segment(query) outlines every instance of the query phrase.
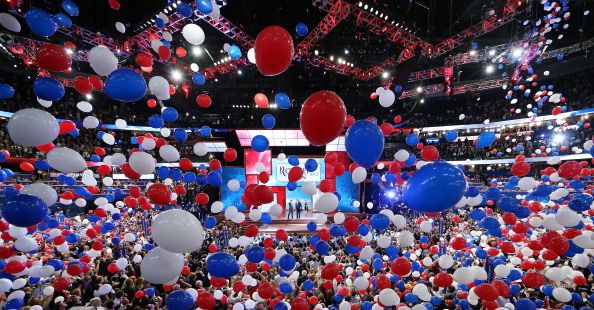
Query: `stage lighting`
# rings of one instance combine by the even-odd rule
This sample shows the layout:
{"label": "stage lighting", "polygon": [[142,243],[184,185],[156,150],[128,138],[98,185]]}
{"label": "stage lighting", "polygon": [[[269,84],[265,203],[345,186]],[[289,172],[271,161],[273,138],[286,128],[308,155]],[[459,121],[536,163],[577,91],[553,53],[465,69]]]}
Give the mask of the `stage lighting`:
{"label": "stage lighting", "polygon": [[172,79],[176,80],[177,81],[181,80],[182,78],[182,73],[178,70],[174,70],[171,74]]}
{"label": "stage lighting", "polygon": [[522,56],[523,52],[524,52],[522,48],[517,48],[512,51],[512,55],[514,58],[518,58]]}
{"label": "stage lighting", "polygon": [[319,55],[319,51],[317,50],[318,49],[314,50],[314,53],[316,56]]}
{"label": "stage lighting", "polygon": [[393,191],[388,191],[386,194],[386,196],[390,198],[394,198],[396,195],[397,194]]}
{"label": "stage lighting", "polygon": [[202,48],[201,48],[197,46],[196,46],[192,48],[192,51],[193,55],[194,55],[198,56],[202,54]]}
{"label": "stage lighting", "polygon": [[334,56],[330,56],[330,61],[334,61]]}
{"label": "stage lighting", "polygon": [[93,96],[90,94],[86,94],[86,99],[89,100],[93,99]]}
{"label": "stage lighting", "polygon": [[242,70],[239,70],[237,71],[238,75],[242,75]]}
{"label": "stage lighting", "polygon": [[344,52],[347,56],[349,53],[349,52],[346,48]]}
{"label": "stage lighting", "polygon": [[424,89],[420,86],[419,85],[416,89],[417,94],[418,93],[421,93],[423,90]]}
{"label": "stage lighting", "polygon": [[69,48],[67,48],[65,49],[67,54],[72,55],[73,54],[73,50]]}
{"label": "stage lighting", "polygon": [[497,53],[496,52],[494,49],[490,49],[492,50],[489,50],[488,54],[490,55],[488,56],[493,56]]}
{"label": "stage lighting", "polygon": [[564,141],[565,137],[561,134],[555,134],[553,137],[553,143],[556,144],[560,144]]}
{"label": "stage lighting", "polygon": [[384,78],[385,79],[389,77],[389,72],[385,71],[382,73],[382,78]]}
{"label": "stage lighting", "polygon": [[494,67],[493,65],[489,65],[485,68],[485,72],[488,74],[489,74],[494,72]]}
{"label": "stage lighting", "polygon": [[476,54],[476,50],[471,50],[469,53],[470,56],[475,56]]}
{"label": "stage lighting", "polygon": [[362,7],[363,5],[364,4],[360,1],[358,4],[359,7]]}
{"label": "stage lighting", "polygon": [[365,3],[364,9],[367,10],[368,9],[368,5],[366,4]]}
{"label": "stage lighting", "polygon": [[420,101],[421,104],[425,103],[425,99],[423,98],[421,98]]}

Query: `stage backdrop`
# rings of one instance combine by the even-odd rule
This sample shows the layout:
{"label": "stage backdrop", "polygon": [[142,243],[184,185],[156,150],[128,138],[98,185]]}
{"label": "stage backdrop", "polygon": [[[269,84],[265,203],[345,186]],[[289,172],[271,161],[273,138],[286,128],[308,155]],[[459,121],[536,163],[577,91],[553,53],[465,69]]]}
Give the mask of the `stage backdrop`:
{"label": "stage backdrop", "polygon": [[242,201],[241,197],[243,192],[242,188],[234,192],[228,189],[227,183],[232,179],[234,179],[240,182],[246,182],[245,169],[240,167],[223,167],[223,179],[223,184],[221,187],[221,200],[225,207],[233,205],[237,207],[239,211],[243,212],[247,211],[246,206]]}

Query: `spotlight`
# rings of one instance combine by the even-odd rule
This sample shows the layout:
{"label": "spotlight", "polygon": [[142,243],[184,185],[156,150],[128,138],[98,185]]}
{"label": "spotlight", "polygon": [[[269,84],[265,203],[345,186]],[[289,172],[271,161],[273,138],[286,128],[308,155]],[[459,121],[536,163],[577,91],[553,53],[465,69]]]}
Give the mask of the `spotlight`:
{"label": "spotlight", "polygon": [[494,56],[496,53],[497,52],[493,49],[491,49],[490,51],[489,49],[488,55],[490,56]]}
{"label": "spotlight", "polygon": [[362,7],[363,5],[364,4],[360,1],[358,4],[359,7]]}
{"label": "spotlight", "polygon": [[423,98],[421,98],[420,101],[421,104],[425,103],[425,99]]}
{"label": "spotlight", "polygon": [[364,6],[365,11],[366,10],[368,9],[368,5],[366,3]]}
{"label": "spotlight", "polygon": [[385,79],[389,77],[389,72],[385,71],[382,73],[382,78],[384,78]]}
{"label": "spotlight", "polygon": [[379,17],[382,18],[383,18],[384,14],[382,12]]}
{"label": "spotlight", "polygon": [[196,46],[192,48],[192,51],[193,55],[194,55],[198,56],[202,54],[202,48],[201,48],[197,46]]}
{"label": "spotlight", "polygon": [[388,20],[388,16],[387,15],[383,18],[387,21]]}
{"label": "spotlight", "polygon": [[344,52],[347,56],[349,53],[350,52],[346,49],[345,48]]}
{"label": "spotlight", "polygon": [[476,54],[476,50],[471,50],[469,53],[470,56],[475,56]]}
{"label": "spotlight", "polygon": [[177,81],[181,80],[182,78],[182,73],[178,70],[174,70],[171,74],[172,79],[176,80]]}
{"label": "spotlight", "polygon": [[330,57],[330,61],[334,61],[334,56],[331,55]]}
{"label": "spotlight", "polygon": [[242,75],[242,70],[239,70],[237,71],[238,75]]}
{"label": "spotlight", "polygon": [[397,194],[393,191],[388,191],[386,194],[387,197],[390,198],[394,198],[396,195]]}
{"label": "spotlight", "polygon": [[418,93],[421,93],[423,90],[424,89],[420,86],[419,85],[416,89],[417,94]]}
{"label": "spotlight", "polygon": [[314,53],[316,56],[319,55],[319,51],[317,50],[318,49],[314,50]]}
{"label": "spotlight", "polygon": [[489,65],[485,68],[485,72],[488,74],[489,74],[494,72],[494,67],[493,65]]}
{"label": "spotlight", "polygon": [[558,144],[560,144],[564,141],[565,137],[561,134],[557,134],[555,135],[554,135],[553,139],[553,143]]}
{"label": "spotlight", "polygon": [[90,94],[86,94],[86,99],[89,100],[93,99],[93,96]]}
{"label": "spotlight", "polygon": [[518,58],[522,56],[523,52],[524,52],[522,48],[517,48],[512,51],[512,55],[514,58]]}
{"label": "spotlight", "polygon": [[66,50],[67,54],[72,55],[73,54],[73,50],[69,48],[64,49]]}

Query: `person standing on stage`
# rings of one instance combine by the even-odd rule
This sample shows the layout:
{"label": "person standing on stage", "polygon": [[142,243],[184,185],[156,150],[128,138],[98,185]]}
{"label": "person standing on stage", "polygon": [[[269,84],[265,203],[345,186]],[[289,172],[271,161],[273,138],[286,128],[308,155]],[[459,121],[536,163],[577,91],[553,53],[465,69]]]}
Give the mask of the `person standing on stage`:
{"label": "person standing on stage", "polygon": [[294,213],[294,205],[292,200],[291,200],[288,205],[288,214],[287,218],[290,219],[288,218],[293,218],[294,216],[293,211]]}
{"label": "person standing on stage", "polygon": [[302,209],[302,205],[300,201],[301,200],[297,200],[296,206],[297,218],[298,219],[300,219],[301,209]]}

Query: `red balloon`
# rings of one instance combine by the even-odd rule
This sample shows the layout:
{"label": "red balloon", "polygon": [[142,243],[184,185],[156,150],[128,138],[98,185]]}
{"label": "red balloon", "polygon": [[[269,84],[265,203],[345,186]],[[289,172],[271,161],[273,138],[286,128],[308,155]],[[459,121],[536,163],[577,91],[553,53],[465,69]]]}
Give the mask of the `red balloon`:
{"label": "red balloon", "polygon": [[195,200],[198,204],[203,205],[207,204],[209,201],[209,196],[205,193],[199,193],[195,196]]}
{"label": "red balloon", "polygon": [[578,162],[574,161],[569,161],[564,163],[559,167],[558,172],[559,176],[563,178],[571,178],[577,176],[580,172],[582,168],[580,164]]}
{"label": "red balloon", "polygon": [[337,153],[333,152],[329,152],[331,153],[327,153],[324,158],[325,163],[331,165],[337,162],[338,158],[338,157]]}
{"label": "red balloon", "polygon": [[422,159],[426,161],[434,161],[438,159],[439,159],[439,152],[435,146],[429,145],[423,147],[420,153]]}
{"label": "red balloon", "polygon": [[207,108],[211,106],[212,102],[211,97],[206,94],[202,94],[196,97],[196,102],[198,105],[199,106],[203,108]]}
{"label": "red balloon", "polygon": [[498,290],[493,284],[489,283],[482,283],[475,287],[474,292],[477,296],[484,300],[491,301],[496,300],[499,295],[499,291]]}
{"label": "red balloon", "polygon": [[303,174],[303,170],[301,167],[297,166],[293,167],[289,170],[288,179],[291,182],[296,182],[300,180],[302,178]]}
{"label": "red balloon", "polygon": [[346,217],[343,223],[343,225],[347,231],[351,233],[357,231],[359,227],[360,223],[358,219],[354,216],[349,216],[347,217]]}
{"label": "red balloon", "polygon": [[452,239],[450,243],[453,249],[458,250],[460,250],[466,247],[466,241],[464,238],[460,237],[456,237]]}
{"label": "red balloon", "polygon": [[331,280],[332,280],[338,276],[341,270],[340,266],[336,263],[329,263],[322,268],[321,275],[322,279]]}
{"label": "red balloon", "polygon": [[171,199],[171,193],[169,189],[165,184],[159,183],[155,183],[150,186],[147,190],[147,195],[150,200],[155,204],[161,205],[165,205],[169,203]]}
{"label": "red balloon", "polygon": [[12,260],[5,265],[4,270],[6,273],[15,274],[22,272],[27,266],[27,264],[25,261],[17,260]]}
{"label": "red balloon", "polygon": [[233,284],[233,289],[235,293],[237,293],[241,291],[245,288],[245,285],[240,281],[235,281]]}
{"label": "red balloon", "polygon": [[271,298],[274,294],[275,290],[275,287],[269,283],[267,282],[261,282],[257,290],[259,297],[264,298],[262,299],[267,299]]}
{"label": "red balloon", "polygon": [[280,229],[276,231],[275,236],[276,239],[282,241],[284,241],[288,240],[288,236],[287,232],[283,229]]}
{"label": "red balloon", "polygon": [[556,107],[552,109],[552,115],[557,115],[561,113],[562,113],[562,108],[560,106],[556,106]]}
{"label": "red balloon", "polygon": [[69,132],[74,131],[76,128],[76,124],[73,122],[69,120],[64,120],[66,121],[62,121],[59,125],[60,129],[60,134],[64,135],[65,134]]}
{"label": "red balloon", "polygon": [[326,193],[330,192],[334,192],[332,184],[333,183],[329,182],[331,181],[326,179],[321,181],[319,187],[320,191]]}
{"label": "red balloon", "polygon": [[108,0],[109,6],[114,10],[119,10],[120,8],[120,3],[116,0]]}
{"label": "red balloon", "polygon": [[297,297],[296,299],[295,297],[291,303],[291,309],[294,310],[309,310],[309,306],[307,300],[303,298]]}
{"label": "red balloon", "polygon": [[158,48],[158,52],[160,59],[160,61],[164,61],[168,60],[171,56],[171,52],[170,48],[164,45],[162,45]]}
{"label": "red balloon", "polygon": [[391,264],[390,269],[391,272],[397,274],[395,275],[402,276],[406,275],[411,272],[412,265],[408,259],[404,257],[399,257],[394,260]]}
{"label": "red balloon", "polygon": [[258,108],[267,108],[269,107],[269,103],[268,99],[266,95],[261,93],[257,93],[254,97],[254,101]]}
{"label": "red balloon", "polygon": [[339,176],[343,175],[343,174],[345,170],[345,166],[341,163],[335,163],[333,167],[333,172],[335,176]]}
{"label": "red balloon", "polygon": [[120,170],[122,170],[122,171],[126,177],[130,179],[135,180],[139,179],[141,176],[141,175],[132,169],[128,163],[123,163],[119,165]]}
{"label": "red balloon", "polygon": [[81,265],[74,263],[69,263],[67,267],[67,273],[72,276],[76,276],[80,275],[83,271],[83,269]]}
{"label": "red balloon", "polygon": [[155,108],[157,104],[156,100],[152,99],[148,99],[150,100],[147,100],[147,106],[150,108]]}
{"label": "red balloon", "polygon": [[140,66],[143,67],[152,67],[153,65],[153,59],[152,55],[146,52],[139,52],[135,58],[136,63]]}
{"label": "red balloon", "polygon": [[345,126],[348,127],[349,127],[355,123],[356,119],[351,115],[347,115],[345,122]]}
{"label": "red balloon", "polygon": [[258,180],[262,183],[266,183],[268,182],[270,178],[269,174],[265,171],[261,171],[258,176]]}
{"label": "red balloon", "polygon": [[91,83],[92,84],[94,89],[99,91],[103,90],[103,82],[100,77],[95,75],[92,75],[88,77],[88,79]]}
{"label": "red balloon", "polygon": [[144,291],[140,290],[139,290],[135,292],[134,297],[137,299],[139,299],[143,297],[144,295]]}
{"label": "red balloon", "polygon": [[19,167],[22,171],[31,172],[35,170],[35,168],[31,163],[27,162],[21,162],[19,165]]}
{"label": "red balloon", "polygon": [[434,284],[438,286],[443,288],[448,287],[453,283],[453,278],[450,274],[443,272],[439,272],[434,278]]}
{"label": "red balloon", "polygon": [[257,69],[262,75],[269,76],[275,76],[287,70],[291,63],[294,55],[294,49],[292,37],[284,28],[277,26],[269,26],[261,31],[256,38],[254,49]]}
{"label": "red balloon", "polygon": [[376,277],[376,285],[379,290],[389,288],[391,287],[391,282],[387,276],[383,274],[381,274]]}
{"label": "red balloon", "polygon": [[382,123],[384,124],[380,125],[380,128],[383,134],[383,135],[388,136],[392,134],[393,130],[394,129],[392,125],[388,123]]}
{"label": "red balloon", "polygon": [[254,195],[257,203],[264,204],[271,203],[274,199],[274,194],[267,185],[257,185],[254,190]]}
{"label": "red balloon", "polygon": [[[275,255],[276,257],[276,252],[274,248],[270,247],[269,247],[264,250],[264,255],[265,259],[270,260],[274,259]],[[273,241],[272,239],[269,240]]]}
{"label": "red balloon", "polygon": [[394,117],[394,122],[396,123],[400,123],[402,121],[402,117],[399,115],[398,115]]}
{"label": "red balloon", "polygon": [[248,237],[253,237],[257,236],[257,235],[259,231],[258,227],[254,224],[250,224],[246,229],[245,234]]}
{"label": "red balloon", "polygon": [[207,310],[214,309],[216,305],[216,300],[213,295],[213,294],[207,291],[204,291],[198,295],[196,302],[199,307]]}
{"label": "red balloon", "polygon": [[[535,288],[537,288],[545,284],[545,280],[544,276],[537,272],[527,272],[522,278],[522,282],[525,286]],[[476,290],[475,288],[475,292],[476,294]]]}
{"label": "red balloon", "polygon": [[71,282],[69,278],[61,277],[59,277],[54,281],[53,286],[56,291],[63,291],[67,289],[71,284]]}
{"label": "red balloon", "polygon": [[225,161],[230,162],[232,162],[236,160],[237,158],[237,152],[235,149],[231,148],[227,148],[223,154]]}
{"label": "red balloon", "polygon": [[87,94],[91,93],[94,87],[92,83],[88,78],[79,76],[74,79],[73,84],[75,89],[81,94]]}
{"label": "red balloon", "polygon": [[181,158],[179,161],[179,165],[182,170],[187,171],[192,170],[193,168],[193,164],[191,160],[187,158]]}
{"label": "red balloon", "polygon": [[176,55],[181,58],[185,57],[187,54],[187,52],[185,48],[181,47],[177,47],[175,51]]}
{"label": "red balloon", "polygon": [[523,161],[519,161],[521,162],[517,162],[511,167],[511,171],[514,176],[518,176],[518,177],[526,175],[530,172],[531,168],[531,166],[527,163]]}
{"label": "red balloon", "polygon": [[307,140],[314,146],[321,146],[331,142],[339,136],[343,131],[346,118],[346,108],[341,98],[333,92],[327,91],[318,91],[307,98],[302,107],[300,114],[300,127]]}
{"label": "red balloon", "polygon": [[52,44],[43,44],[38,50],[36,54],[36,60],[38,64],[41,68],[46,69],[52,71],[60,71],[58,72],[66,71],[70,69],[72,63],[72,59],[63,46]]}

